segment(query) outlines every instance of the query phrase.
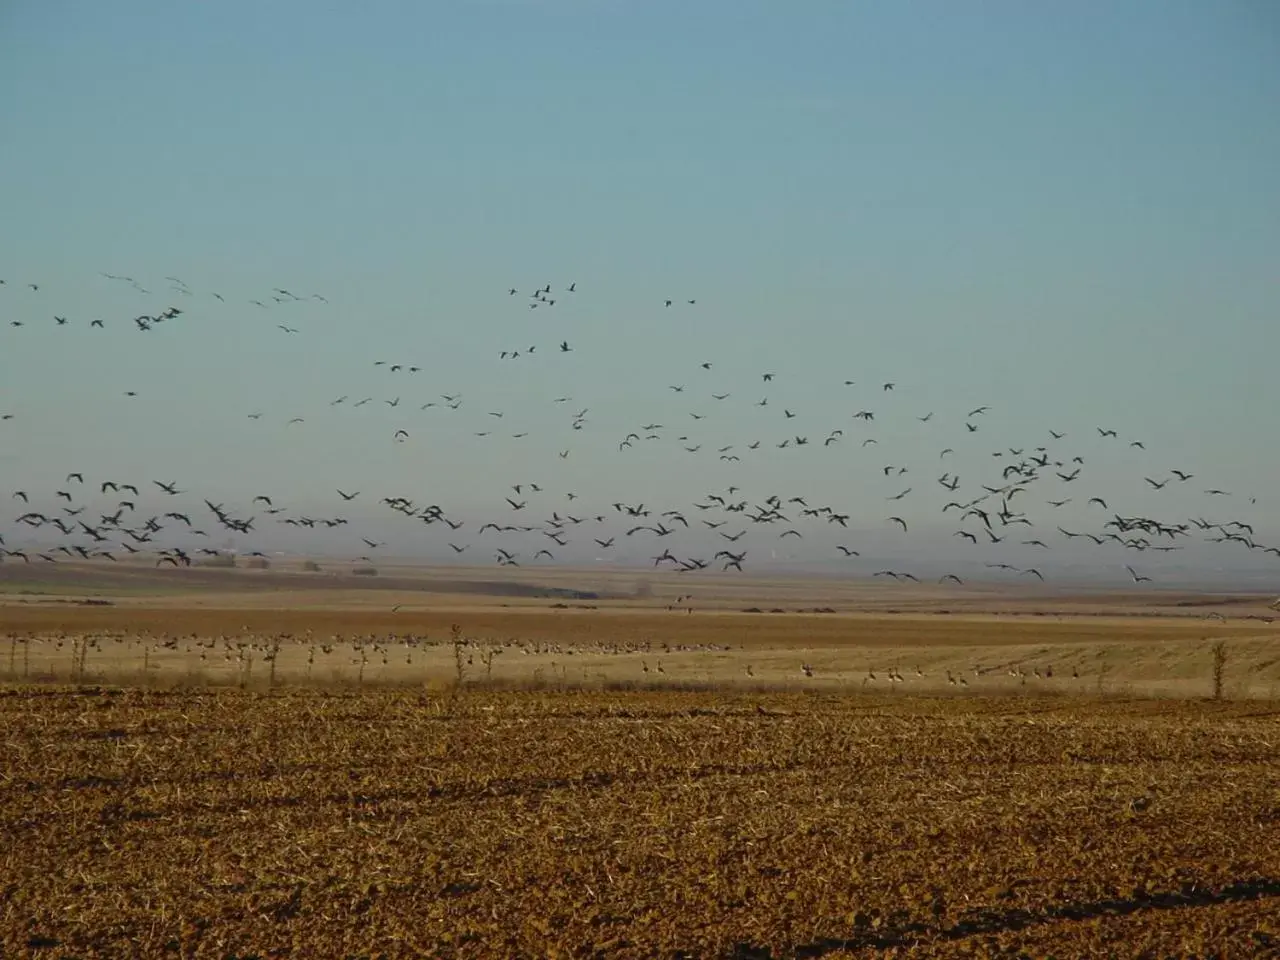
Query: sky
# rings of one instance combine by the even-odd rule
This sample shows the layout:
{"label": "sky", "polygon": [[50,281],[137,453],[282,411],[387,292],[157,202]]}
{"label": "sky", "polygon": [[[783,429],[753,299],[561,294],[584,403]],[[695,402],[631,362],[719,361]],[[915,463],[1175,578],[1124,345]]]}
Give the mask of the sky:
{"label": "sky", "polygon": [[[1121,497],[1132,515],[1244,517],[1279,544],[1280,327],[1280,12],[1269,2],[902,3],[483,0],[468,2],[37,3],[12,0],[0,13],[0,416],[0,488],[40,490],[45,506],[67,473],[171,482],[248,515],[259,492],[313,516],[351,516],[351,531],[260,530],[255,548],[347,550],[357,521],[400,554],[448,555],[445,533],[408,528],[376,500],[403,495],[467,521],[510,520],[512,484],[544,486],[528,511],[612,511],[612,501],[687,511],[706,493],[738,484],[752,497],[799,495],[844,509],[871,554],[908,560],[960,548],[937,476],[941,448],[971,493],[1000,478],[991,453],[1046,443],[1052,428],[1086,461],[1091,495]],[[800,547],[758,539],[753,557],[824,558],[847,534],[827,523]],[[896,540],[887,507],[936,538]],[[1176,467],[1197,477],[1181,490],[1144,487]],[[184,312],[144,333],[132,321],[173,305]],[[617,444],[646,423],[662,423],[661,440]],[[1074,502],[1052,519],[1102,523]],[[530,309],[530,292],[550,283],[556,304]],[[965,429],[967,412],[989,404],[978,433]],[[421,405],[461,393],[458,411]],[[1234,500],[1205,502],[1205,487],[1228,489]],[[811,437],[802,449],[774,445],[792,435]],[[911,474],[883,476],[887,464],[911,464]],[[0,535],[27,535],[0,517]],[[908,485],[915,499],[885,503]]]}

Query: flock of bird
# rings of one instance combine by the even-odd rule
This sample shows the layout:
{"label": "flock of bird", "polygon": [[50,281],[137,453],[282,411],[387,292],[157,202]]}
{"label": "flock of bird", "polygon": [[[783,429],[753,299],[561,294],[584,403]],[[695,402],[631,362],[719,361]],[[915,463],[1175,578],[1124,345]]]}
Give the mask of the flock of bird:
{"label": "flock of bird", "polygon": [[[339,635],[317,638],[309,632],[301,634],[214,636],[108,632],[79,636],[60,633],[10,636],[10,655],[16,663],[15,644],[22,643],[26,662],[33,650],[45,668],[64,651],[83,652],[82,668],[91,652],[95,660],[137,661],[141,652],[144,666],[168,653],[183,654],[209,667],[235,671],[247,679],[255,665],[273,668],[284,653],[284,667],[311,679],[315,666],[330,671],[353,670],[362,682],[367,668],[425,668],[446,658],[467,670],[491,670],[495,660],[524,656],[543,663],[564,682],[570,665],[580,668],[582,681],[618,679],[638,667],[641,677],[663,676],[697,682],[701,673],[690,659],[705,654],[742,653],[746,648],[711,642],[685,643],[605,640],[569,643],[513,637],[483,640],[459,634],[456,638],[436,638],[414,633]],[[1054,664],[1018,655],[994,663],[987,660],[972,661],[966,670],[917,664],[904,673],[900,666],[878,667],[872,664],[844,669],[821,670],[806,660],[799,664],[798,675],[809,680],[818,677],[862,686],[910,684],[933,687],[943,682],[958,688],[980,683],[1009,685],[1009,677],[1026,687],[1029,681],[1079,681],[1082,677],[1080,662]],[[749,659],[741,667],[740,682],[764,682],[794,670],[794,664],[765,656],[760,662]],[[381,677],[371,672],[369,679],[376,682]]]}
{"label": "flock of bird", "polygon": [[[399,491],[335,488],[333,512],[291,507],[287,491],[262,491],[246,502],[226,504],[215,490],[195,490],[196,479],[96,476],[87,464],[40,489],[12,489],[6,494],[17,508],[0,540],[0,562],[119,562],[126,559],[182,568],[229,553],[266,558],[273,548],[272,525],[349,535],[350,559],[372,564],[388,542],[364,533],[344,509],[373,504],[400,523],[442,531],[430,548],[466,560],[480,558],[505,566],[610,559],[686,573],[737,571],[806,540],[820,543],[812,557],[850,563],[886,553],[882,534],[872,550],[859,540],[871,524],[908,542],[916,526],[949,524],[952,541],[972,549],[989,577],[1044,583],[1047,565],[1013,560],[1067,543],[1096,547],[1136,585],[1154,581],[1140,558],[1179,550],[1195,539],[1280,559],[1280,547],[1262,541],[1247,519],[1211,515],[1223,504],[1257,501],[1196,480],[1194,472],[1178,467],[1153,468],[1144,442],[1099,424],[1082,437],[1049,428],[1016,444],[984,444],[990,404],[945,411],[903,411],[910,394],[892,380],[845,379],[830,386],[848,398],[840,411],[803,412],[786,394],[787,375],[778,369],[726,378],[716,360],[692,358],[679,379],[660,388],[663,413],[614,429],[595,426],[591,408],[565,394],[537,399],[563,411],[563,440],[543,447],[513,446],[508,457],[514,475],[484,518]],[[331,416],[343,409],[400,418],[386,425],[386,442],[404,444],[437,428],[429,418],[415,427],[403,417],[460,417],[472,438],[516,443],[533,431],[509,426],[522,412],[479,406],[461,391],[433,392],[421,360],[385,357],[374,360],[367,374],[386,378],[383,394],[345,393],[327,400]],[[41,283],[0,283],[0,310],[9,313],[7,339],[41,326],[148,335],[202,315],[211,300],[230,310],[235,298],[194,289],[179,277],[166,277],[164,291],[125,275],[104,273],[100,279],[162,304],[141,314],[74,318],[44,302],[55,299]],[[661,503],[565,489],[523,478],[540,468],[539,456],[564,462],[588,442],[618,458],[652,462],[656,452],[677,476],[685,456],[723,472],[723,483],[680,502]],[[865,480],[849,503],[824,502],[802,491],[765,490],[754,467],[773,470],[791,461],[796,473],[863,469]],[[240,301],[250,310],[328,308],[328,298],[282,287]],[[552,311],[582,297],[577,285],[543,282],[522,293],[529,310]],[[555,334],[542,343],[522,342],[497,352],[496,362],[576,353],[568,338]],[[934,447],[921,461],[884,463],[876,448],[905,431]],[[858,573],[892,581],[966,584],[957,572],[928,577],[897,565]],[[1090,476],[1094,461],[1138,469],[1124,489],[1100,489]],[[1196,515],[1171,515],[1160,501],[1177,489],[1195,490],[1205,505]],[[22,421],[13,410],[0,410],[0,445],[21,451]],[[262,324],[266,333],[306,339],[305,315]],[[655,309],[697,308],[697,297],[658,297]],[[752,424],[755,435],[726,437],[724,420]],[[284,428],[301,427],[320,413],[280,419]],[[518,287],[504,287],[506,299],[523,296]],[[20,302],[2,295],[25,287]],[[1121,507],[1141,496],[1146,508]],[[557,382],[568,382],[571,370],[559,369]],[[263,410],[241,415],[261,422]]]}

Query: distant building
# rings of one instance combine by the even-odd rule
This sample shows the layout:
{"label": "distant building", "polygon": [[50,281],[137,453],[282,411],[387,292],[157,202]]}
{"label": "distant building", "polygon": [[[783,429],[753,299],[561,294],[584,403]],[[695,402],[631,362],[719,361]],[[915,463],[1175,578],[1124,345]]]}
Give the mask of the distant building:
{"label": "distant building", "polygon": [[232,554],[222,554],[215,556],[210,556],[196,561],[196,566],[218,568],[235,568],[237,565],[236,557]]}

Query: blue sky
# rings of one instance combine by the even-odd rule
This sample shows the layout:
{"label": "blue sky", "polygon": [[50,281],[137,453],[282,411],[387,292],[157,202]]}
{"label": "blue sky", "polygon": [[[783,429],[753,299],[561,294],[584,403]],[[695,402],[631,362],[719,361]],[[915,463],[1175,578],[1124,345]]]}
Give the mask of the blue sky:
{"label": "blue sky", "polygon": [[[702,493],[736,483],[761,496],[793,490],[844,508],[882,537],[887,462],[913,463],[924,488],[940,449],[955,445],[967,485],[990,475],[990,451],[1066,430],[1098,491],[1128,497],[1129,510],[1182,518],[1210,510],[1187,489],[1176,502],[1144,493],[1142,479],[1177,465],[1251,503],[1247,514],[1280,543],[1277,436],[1280,275],[1280,17],[1270,3],[699,3],[506,0],[318,6],[299,2],[6,4],[0,11],[0,211],[0,415],[0,486],[48,488],[72,469],[174,480],[218,501],[270,492],[305,511],[335,510],[333,486],[417,497],[483,521],[511,483],[533,480],[596,505],[618,499],[686,510]],[[714,448],[803,431],[816,445],[731,463],[682,451],[681,432]],[[616,445],[634,426],[661,421],[664,437],[633,454]],[[1146,442],[1148,461],[1090,435],[1098,424]],[[147,334],[132,329],[132,317],[174,304],[186,312]],[[877,451],[857,447],[859,408],[876,409]],[[926,527],[939,522],[934,494],[906,509]],[[458,391],[465,403],[450,417],[420,404]],[[558,305],[528,310],[527,292],[550,282]],[[990,403],[981,434],[967,434],[963,413]],[[381,359],[422,366],[412,379],[372,366]],[[276,304],[274,287],[328,299]],[[340,396],[376,398],[360,411],[327,404]],[[500,362],[498,352],[537,344],[535,356]],[[100,272],[136,277],[147,295]],[[851,439],[814,448],[834,428]]]}

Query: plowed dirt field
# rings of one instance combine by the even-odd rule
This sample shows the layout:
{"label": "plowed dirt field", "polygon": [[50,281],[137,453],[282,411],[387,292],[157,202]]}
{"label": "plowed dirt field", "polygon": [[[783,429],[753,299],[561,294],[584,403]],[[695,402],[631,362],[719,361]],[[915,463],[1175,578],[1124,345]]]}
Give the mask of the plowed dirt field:
{"label": "plowed dirt field", "polygon": [[5,956],[403,957],[1258,956],[1280,952],[1280,716],[1266,705],[1052,696],[981,697],[647,692],[403,692],[78,690],[14,687],[0,697],[0,942]]}

